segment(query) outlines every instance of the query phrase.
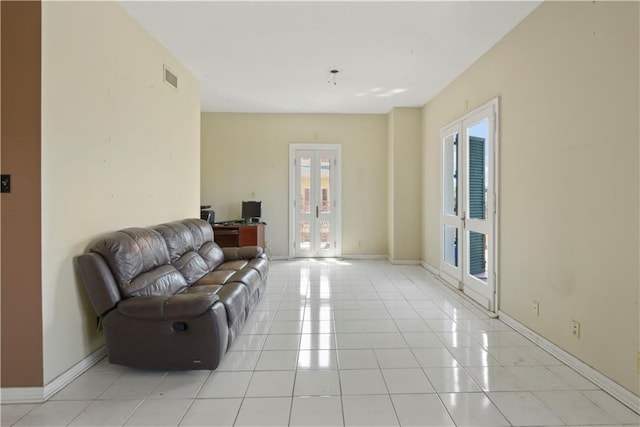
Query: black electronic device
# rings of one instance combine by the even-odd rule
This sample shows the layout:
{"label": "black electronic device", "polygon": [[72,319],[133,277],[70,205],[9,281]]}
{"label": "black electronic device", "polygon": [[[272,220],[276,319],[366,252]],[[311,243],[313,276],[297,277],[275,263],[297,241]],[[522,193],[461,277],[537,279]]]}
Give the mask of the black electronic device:
{"label": "black electronic device", "polygon": [[205,206],[201,206],[201,212],[200,210],[201,215],[201,219],[205,220],[210,224],[214,224],[215,222],[215,211],[211,209],[208,209],[212,206],[209,205]]}
{"label": "black electronic device", "polygon": [[261,215],[261,201],[242,201],[242,215],[241,213],[242,218],[245,223],[256,223],[260,221]]}

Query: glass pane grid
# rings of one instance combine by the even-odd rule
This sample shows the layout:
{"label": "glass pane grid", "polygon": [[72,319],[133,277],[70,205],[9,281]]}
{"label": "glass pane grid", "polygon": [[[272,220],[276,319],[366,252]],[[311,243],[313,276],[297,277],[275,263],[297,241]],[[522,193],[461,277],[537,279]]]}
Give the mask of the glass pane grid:
{"label": "glass pane grid", "polygon": [[469,218],[474,219],[487,219],[488,167],[488,120],[483,120],[467,129],[468,134],[467,173],[467,184],[468,188],[467,192],[468,214]]}
{"label": "glass pane grid", "polygon": [[310,221],[301,221],[299,225],[299,235],[300,249],[307,250],[311,250],[311,244]]}
{"label": "glass pane grid", "polygon": [[320,162],[320,181],[321,189],[320,212],[323,213],[330,213],[331,204],[330,203],[330,193],[331,171],[331,157],[321,157]]}
{"label": "glass pane grid", "polygon": [[330,223],[326,220],[322,220],[320,223],[320,243],[321,249],[326,250],[331,248],[331,240]]}
{"label": "glass pane grid", "polygon": [[302,214],[311,214],[311,157],[302,157],[299,159],[300,169],[300,195],[299,212]]}
{"label": "glass pane grid", "polygon": [[468,270],[468,274],[486,283],[487,279],[488,242],[486,234],[472,231],[469,231],[467,235],[468,241],[468,253],[469,259]]}
{"label": "glass pane grid", "polygon": [[444,225],[444,261],[449,264],[453,266],[458,267],[458,228],[450,225]]}
{"label": "glass pane grid", "polygon": [[458,134],[455,133],[444,138],[443,181],[443,190],[444,194],[443,201],[443,210],[446,215],[457,215],[458,211]]}

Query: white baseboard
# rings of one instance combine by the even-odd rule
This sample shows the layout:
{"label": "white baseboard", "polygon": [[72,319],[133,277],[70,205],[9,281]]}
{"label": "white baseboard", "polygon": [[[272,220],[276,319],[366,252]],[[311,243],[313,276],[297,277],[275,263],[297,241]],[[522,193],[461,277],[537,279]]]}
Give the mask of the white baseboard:
{"label": "white baseboard", "polygon": [[499,319],[538,345],[542,348],[601,388],[613,397],[640,415],[640,397],[636,395],[569,353],[519,322],[503,312],[499,311]]}
{"label": "white baseboard", "polygon": [[421,264],[420,260],[400,260],[389,257],[388,260],[392,265],[419,265]]}
{"label": "white baseboard", "polygon": [[107,354],[106,348],[104,345],[83,359],[79,362],[49,383],[45,386],[43,396],[45,401],[47,400],[90,368],[104,358]]}
{"label": "white baseboard", "polygon": [[44,401],[43,396],[43,387],[2,387],[0,390],[0,403],[5,404],[32,403],[40,403]]}
{"label": "white baseboard", "polygon": [[498,317],[497,313],[489,310],[484,306],[477,301],[470,297],[470,295],[466,294],[459,289],[456,288],[452,283],[447,281],[447,274],[439,271],[432,266],[425,263],[420,264],[428,271],[435,276],[434,278],[440,282],[445,290],[463,299],[474,306],[479,309],[485,314],[489,317],[494,318]]}
{"label": "white baseboard", "polygon": [[46,401],[63,388],[106,356],[107,352],[104,345],[97,350],[86,357],[49,383],[42,387],[8,387],[0,388],[0,403],[5,404],[32,403],[40,403]]}
{"label": "white baseboard", "polygon": [[293,258],[287,255],[272,255],[274,256],[270,256],[269,259],[271,261],[281,261],[293,259]]}
{"label": "white baseboard", "polygon": [[[341,259],[366,260],[384,260],[388,259],[387,255],[383,255],[355,254],[348,254],[344,255],[340,255],[330,258]],[[309,259],[313,258],[297,258],[292,256],[284,255],[275,255],[271,257],[270,256],[269,260],[280,261],[291,261]],[[322,259],[321,257],[317,259]]]}
{"label": "white baseboard", "polygon": [[382,260],[387,259],[387,255],[365,254],[347,254],[349,255],[344,255],[340,257],[344,259],[363,260]]}
{"label": "white baseboard", "polygon": [[440,272],[439,270],[423,261],[422,262],[421,260],[420,265],[435,276],[439,276]]}

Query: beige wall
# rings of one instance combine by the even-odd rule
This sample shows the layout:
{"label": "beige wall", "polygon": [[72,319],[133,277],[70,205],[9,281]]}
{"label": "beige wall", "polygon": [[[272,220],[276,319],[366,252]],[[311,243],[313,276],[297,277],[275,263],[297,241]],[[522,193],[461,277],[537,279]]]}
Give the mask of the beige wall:
{"label": "beige wall", "polygon": [[[95,332],[95,315],[74,275],[72,258],[81,253],[91,239],[102,232],[130,226],[143,226],[186,217],[198,217],[200,196],[199,82],[159,43],[154,39],[115,2],[44,2],[43,6],[42,99],[42,304],[44,339],[44,379],[46,384],[100,346],[102,342],[101,335]],[[179,77],[179,89],[175,90],[162,81],[164,63]]]}
{"label": "beige wall", "polygon": [[[639,189],[639,3],[548,2],[542,5],[468,70],[424,107],[424,187],[425,230],[423,238],[424,260],[431,266],[439,266],[440,128],[465,113],[466,101],[472,108],[496,96],[501,96],[499,182],[499,281],[501,310],[636,394],[640,392],[636,353],[639,349]],[[581,321],[582,335],[579,341],[571,336],[571,319]],[[530,308],[532,299],[540,302],[540,317],[535,317]]]}
{"label": "beige wall", "polygon": [[388,179],[389,185],[389,247],[388,251],[389,257],[393,262],[416,261],[421,260],[421,243],[419,237],[422,229],[421,182],[421,108],[395,108],[389,113],[388,148],[389,175]]}
{"label": "beige wall", "polygon": [[267,246],[274,256],[288,255],[288,153],[290,143],[329,143],[342,145],[343,211],[342,226],[343,254],[387,255],[387,175],[386,150],[387,120],[385,115],[283,114],[256,114],[202,113],[201,177],[201,204],[211,204],[218,221],[240,218],[241,200],[262,200],[263,221],[267,222],[266,233]]}

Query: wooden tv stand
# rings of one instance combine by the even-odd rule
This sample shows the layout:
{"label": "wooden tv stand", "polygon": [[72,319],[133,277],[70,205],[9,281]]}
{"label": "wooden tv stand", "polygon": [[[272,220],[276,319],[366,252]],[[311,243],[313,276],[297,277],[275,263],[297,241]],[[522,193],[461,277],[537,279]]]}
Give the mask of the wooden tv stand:
{"label": "wooden tv stand", "polygon": [[253,224],[214,224],[213,226],[215,242],[221,247],[232,247],[255,246],[265,247],[264,241],[265,229],[265,225],[261,223],[257,223]]}

